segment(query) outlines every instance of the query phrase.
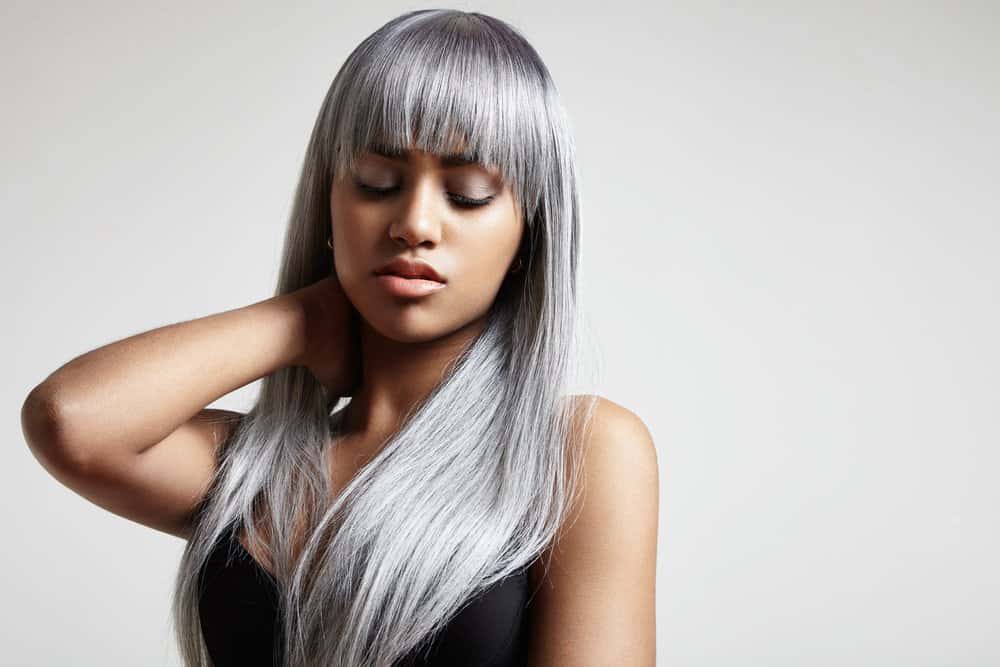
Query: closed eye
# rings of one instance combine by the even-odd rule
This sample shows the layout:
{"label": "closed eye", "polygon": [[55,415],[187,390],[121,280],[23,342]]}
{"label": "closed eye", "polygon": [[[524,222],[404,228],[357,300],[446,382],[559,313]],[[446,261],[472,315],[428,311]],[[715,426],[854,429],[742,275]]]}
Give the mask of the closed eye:
{"label": "closed eye", "polygon": [[[490,203],[495,197],[491,196],[481,199],[470,198],[454,193],[449,193],[449,198],[458,206],[464,208],[475,208],[484,206]],[[374,196],[380,198],[388,197],[399,190],[399,186],[388,188],[378,188],[355,181],[356,186],[363,192]]]}

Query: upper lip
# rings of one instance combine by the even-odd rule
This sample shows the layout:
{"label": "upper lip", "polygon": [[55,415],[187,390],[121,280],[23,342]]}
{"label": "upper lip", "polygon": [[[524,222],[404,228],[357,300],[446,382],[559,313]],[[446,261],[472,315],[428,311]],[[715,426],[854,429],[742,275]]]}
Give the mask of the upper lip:
{"label": "upper lip", "polygon": [[422,260],[414,259],[413,260],[399,257],[390,261],[375,271],[376,275],[389,274],[394,274],[405,277],[412,278],[423,278],[445,283],[445,279],[428,263]]}

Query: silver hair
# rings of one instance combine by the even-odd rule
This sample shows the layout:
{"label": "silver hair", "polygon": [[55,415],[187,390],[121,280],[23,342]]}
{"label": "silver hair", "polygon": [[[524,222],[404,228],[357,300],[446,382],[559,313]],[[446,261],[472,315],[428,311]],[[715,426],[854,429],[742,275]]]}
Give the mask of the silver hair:
{"label": "silver hair", "polygon": [[468,156],[499,169],[525,222],[523,271],[508,276],[490,310],[485,328],[452,362],[439,384],[405,416],[401,427],[331,502],[329,453],[337,445],[338,405],[349,397],[332,396],[304,367],[290,366],[263,377],[256,402],[219,449],[216,473],[195,515],[193,533],[181,559],[172,602],[172,623],[185,665],[211,665],[199,622],[199,573],[217,539],[235,523],[245,527],[250,543],[263,543],[257,521],[263,522],[280,591],[284,664],[290,667],[325,665],[386,667],[429,642],[474,595],[531,565],[556,538],[582,492],[582,447],[597,396],[567,393],[582,368],[577,272],[580,240],[578,191],[572,130],[550,75],[538,54],[517,29],[488,15],[454,10],[418,10],[396,17],[369,36],[351,53],[335,77],[322,104],[308,144],[285,239],[276,294],[286,294],[330,275],[333,260],[325,242],[331,225],[329,194],[334,174],[353,167],[359,154],[375,145],[444,154],[453,150],[459,137]]}

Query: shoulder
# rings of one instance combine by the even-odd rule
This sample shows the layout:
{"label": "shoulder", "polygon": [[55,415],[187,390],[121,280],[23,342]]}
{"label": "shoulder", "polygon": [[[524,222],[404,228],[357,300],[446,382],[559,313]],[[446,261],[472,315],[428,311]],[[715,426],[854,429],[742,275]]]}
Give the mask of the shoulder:
{"label": "shoulder", "polygon": [[[577,419],[581,419],[587,412],[587,405],[592,406],[589,418],[579,423],[583,428],[583,436],[580,440],[585,490],[597,495],[596,501],[608,501],[603,495],[613,493],[617,496],[633,485],[639,485],[638,491],[648,494],[659,489],[659,462],[655,444],[651,432],[645,423],[636,413],[613,401],[597,395],[575,395]],[[625,501],[613,500],[617,504]]]}
{"label": "shoulder", "polygon": [[577,395],[577,400],[580,405],[589,402],[593,402],[593,414],[586,432],[585,446],[587,450],[595,450],[592,455],[597,457],[598,461],[606,463],[609,456],[614,455],[627,457],[628,464],[640,466],[636,472],[641,472],[642,468],[650,466],[655,470],[657,461],[655,446],[651,433],[643,420],[636,414],[627,408],[604,397],[593,395]]}
{"label": "shoulder", "polygon": [[658,457],[652,435],[643,420],[632,411],[604,397],[584,395],[577,397],[584,412],[588,401],[592,401],[592,413],[584,431],[581,475],[582,489],[576,504],[552,545],[532,567],[533,611],[533,665],[585,664],[652,665],[655,651],[655,588],[659,489]]}
{"label": "shoulder", "polygon": [[577,565],[576,573],[582,576],[584,565],[607,569],[625,564],[638,553],[655,555],[659,497],[659,461],[652,434],[643,420],[629,409],[604,397],[587,395],[585,399],[593,401],[592,416],[586,424],[582,441],[582,486],[579,497],[558,537],[558,554],[563,560]]}

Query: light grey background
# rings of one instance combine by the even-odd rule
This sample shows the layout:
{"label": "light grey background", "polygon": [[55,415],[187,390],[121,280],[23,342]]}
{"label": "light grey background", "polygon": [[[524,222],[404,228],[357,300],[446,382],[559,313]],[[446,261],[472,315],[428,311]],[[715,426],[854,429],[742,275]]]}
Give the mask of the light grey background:
{"label": "light grey background", "polygon": [[[603,394],[640,414],[655,436],[662,468],[657,653],[660,665],[1000,665],[998,546],[998,318],[1000,52],[997,3],[660,3],[492,2],[461,7],[497,15],[524,30],[553,72],[575,126],[583,191],[585,303],[603,361]],[[3,297],[6,366],[0,568],[3,662],[14,665],[178,665],[167,623],[170,588],[182,542],[92,506],[45,474],[23,442],[17,412],[28,390],[70,357],[134,333],[270,297],[291,197],[309,132],[332,77],[353,46],[387,19],[419,5],[323,3],[5,3],[0,11]],[[251,395],[246,387],[216,404],[243,410]]]}

